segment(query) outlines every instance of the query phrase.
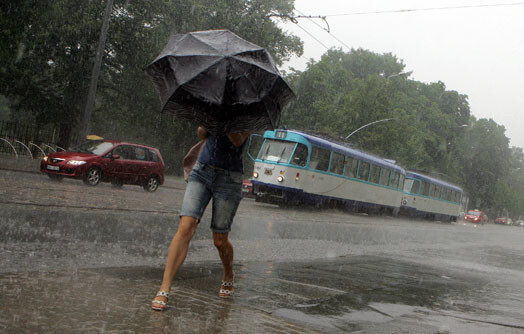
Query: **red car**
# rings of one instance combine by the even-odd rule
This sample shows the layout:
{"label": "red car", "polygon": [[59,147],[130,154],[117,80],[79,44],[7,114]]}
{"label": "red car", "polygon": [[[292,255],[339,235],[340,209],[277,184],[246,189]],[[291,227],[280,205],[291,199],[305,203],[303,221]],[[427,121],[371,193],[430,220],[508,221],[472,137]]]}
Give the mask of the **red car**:
{"label": "red car", "polygon": [[43,157],[40,166],[40,170],[48,175],[53,180],[59,181],[66,177],[82,179],[86,185],[95,186],[101,182],[110,182],[118,188],[125,184],[141,185],[147,192],[154,192],[164,181],[164,162],[158,149],[142,145],[108,140],[94,140],[82,144],[67,151],[53,153]]}
{"label": "red car", "polygon": [[511,225],[513,224],[513,221],[509,218],[502,216],[504,217],[499,217],[495,219],[495,222],[496,224]]}
{"label": "red car", "polygon": [[482,211],[478,210],[469,210],[467,214],[465,215],[464,220],[469,222],[476,223],[484,224],[485,223],[488,221],[488,217]]}
{"label": "red car", "polygon": [[242,187],[242,191],[243,197],[254,198],[255,196],[255,194],[253,192],[253,186],[250,180],[243,180]]}

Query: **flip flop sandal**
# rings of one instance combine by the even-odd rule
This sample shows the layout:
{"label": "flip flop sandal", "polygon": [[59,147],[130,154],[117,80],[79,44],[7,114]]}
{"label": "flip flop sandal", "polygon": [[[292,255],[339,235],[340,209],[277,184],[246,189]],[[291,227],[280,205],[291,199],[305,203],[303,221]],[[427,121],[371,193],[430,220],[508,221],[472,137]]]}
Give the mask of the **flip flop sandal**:
{"label": "flip flop sandal", "polygon": [[[234,282],[234,278],[229,281],[226,281],[222,280],[221,284],[221,288],[219,292],[219,297],[223,297],[221,298],[227,297],[231,297],[233,294]],[[232,289],[223,289],[226,288],[229,287]]]}
{"label": "flip flop sandal", "polygon": [[155,298],[158,297],[164,297],[166,298],[166,302],[157,300],[153,300],[152,302],[152,306],[151,306],[153,310],[162,311],[164,311],[166,308],[166,304],[169,297],[169,293],[164,291],[160,291],[156,294]]}

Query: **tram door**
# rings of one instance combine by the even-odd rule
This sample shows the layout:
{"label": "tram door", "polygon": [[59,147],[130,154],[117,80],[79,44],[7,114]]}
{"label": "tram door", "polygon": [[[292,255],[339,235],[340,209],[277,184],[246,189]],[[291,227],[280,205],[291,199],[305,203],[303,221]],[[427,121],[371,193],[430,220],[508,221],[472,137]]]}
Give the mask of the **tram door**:
{"label": "tram door", "polygon": [[329,150],[313,146],[312,147],[309,168],[310,166],[311,173],[309,185],[310,190],[309,192],[316,194],[329,196],[329,191],[333,188],[331,184],[332,182],[331,177],[329,177],[327,173],[329,170],[330,160],[330,156],[331,152]]}

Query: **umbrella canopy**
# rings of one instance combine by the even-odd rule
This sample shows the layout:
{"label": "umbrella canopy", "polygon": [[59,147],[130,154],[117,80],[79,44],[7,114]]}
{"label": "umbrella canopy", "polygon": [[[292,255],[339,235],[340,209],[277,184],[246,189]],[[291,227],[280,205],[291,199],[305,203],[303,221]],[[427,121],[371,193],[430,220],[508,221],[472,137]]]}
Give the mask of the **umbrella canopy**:
{"label": "umbrella canopy", "polygon": [[273,129],[278,125],[282,109],[295,95],[282,78],[269,53],[264,49],[241,38],[228,30],[210,30],[173,35],[160,55],[145,70],[151,78],[160,94],[162,111],[171,112],[178,116],[198,123],[214,134],[222,134],[249,130],[251,131]]}

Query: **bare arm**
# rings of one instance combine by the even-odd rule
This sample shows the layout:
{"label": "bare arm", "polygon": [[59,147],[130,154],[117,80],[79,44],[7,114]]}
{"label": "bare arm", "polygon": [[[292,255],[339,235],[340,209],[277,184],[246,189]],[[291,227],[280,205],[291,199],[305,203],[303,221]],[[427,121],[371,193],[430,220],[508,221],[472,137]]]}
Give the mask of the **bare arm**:
{"label": "bare arm", "polygon": [[199,126],[197,130],[197,134],[200,139],[203,140],[207,138],[208,137],[208,133],[206,129],[204,127],[200,126]]}
{"label": "bare arm", "polygon": [[246,132],[232,133],[228,134],[228,137],[232,144],[236,147],[240,147],[249,136],[251,132],[247,131]]}

